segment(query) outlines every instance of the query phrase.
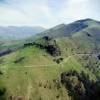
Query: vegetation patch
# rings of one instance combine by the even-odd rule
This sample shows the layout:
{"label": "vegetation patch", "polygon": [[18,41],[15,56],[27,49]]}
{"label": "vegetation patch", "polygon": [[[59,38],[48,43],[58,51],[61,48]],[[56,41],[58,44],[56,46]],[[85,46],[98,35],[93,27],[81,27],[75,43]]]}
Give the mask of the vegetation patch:
{"label": "vegetation patch", "polygon": [[39,39],[35,42],[24,44],[24,47],[33,46],[33,45],[41,49],[43,49],[47,51],[47,53],[48,53],[53,56],[60,56],[61,54],[60,48],[59,47],[56,42],[56,40],[54,40],[51,38],[47,36],[45,36]]}
{"label": "vegetation patch", "polygon": [[0,100],[7,100],[5,98],[6,88],[2,87],[1,89],[0,87]]}
{"label": "vegetation patch", "polygon": [[21,57],[17,59],[13,62],[15,63],[19,63],[22,62],[25,58],[26,57]]}
{"label": "vegetation patch", "polygon": [[68,71],[70,72],[65,73],[67,72],[62,73],[61,76],[61,82],[66,88],[67,89],[69,90],[69,96],[72,96],[74,100],[99,100],[100,98],[100,94],[99,96],[100,92],[100,80],[95,81],[91,80],[90,79],[88,75],[87,75],[82,71],[80,74],[75,71]]}

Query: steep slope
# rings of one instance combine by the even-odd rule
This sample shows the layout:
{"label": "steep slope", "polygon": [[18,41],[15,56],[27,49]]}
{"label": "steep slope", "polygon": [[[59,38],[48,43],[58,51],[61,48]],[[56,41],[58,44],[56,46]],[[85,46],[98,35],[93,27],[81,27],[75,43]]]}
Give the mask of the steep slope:
{"label": "steep slope", "polygon": [[73,22],[74,23],[69,24],[65,25],[67,24],[62,24],[50,29],[43,32],[44,33],[38,34],[41,36],[46,35],[51,37],[55,37],[53,38],[58,37],[56,38],[60,37],[71,36],[71,35],[77,33],[75,32],[79,32],[85,29],[91,28],[95,27],[93,28],[100,27],[100,22],[90,19],[84,19],[86,20],[81,20]]}
{"label": "steep slope", "polygon": [[[36,41],[37,39],[38,38],[42,38],[40,37],[48,36],[50,38],[56,38],[58,39],[65,38],[66,42],[68,39],[66,40],[66,38],[69,38],[69,40],[73,42],[75,44],[76,48],[80,48],[80,51],[87,52],[89,53],[97,51],[99,52],[100,46],[100,33],[99,35],[100,31],[100,22],[90,19],[86,19],[82,20],[76,21],[72,23],[67,25],[63,24],[57,26],[48,30],[44,31],[44,32],[37,35],[36,36]],[[32,36],[30,39],[31,40],[33,40]]]}

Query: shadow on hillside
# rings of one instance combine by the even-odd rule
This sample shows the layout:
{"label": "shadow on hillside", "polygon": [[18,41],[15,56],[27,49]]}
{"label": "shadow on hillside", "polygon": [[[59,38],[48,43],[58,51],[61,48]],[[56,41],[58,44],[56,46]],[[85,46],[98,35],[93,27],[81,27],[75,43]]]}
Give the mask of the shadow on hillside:
{"label": "shadow on hillside", "polygon": [[6,89],[4,88],[0,88],[0,100],[6,100],[5,97]]}

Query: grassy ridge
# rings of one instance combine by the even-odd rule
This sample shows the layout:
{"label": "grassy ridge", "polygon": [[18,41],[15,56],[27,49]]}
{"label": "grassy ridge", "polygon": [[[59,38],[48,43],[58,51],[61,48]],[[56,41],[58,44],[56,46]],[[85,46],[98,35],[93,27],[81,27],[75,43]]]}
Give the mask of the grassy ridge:
{"label": "grassy ridge", "polygon": [[[55,100],[59,98],[59,100],[66,100],[64,99],[70,100],[70,98],[67,94],[67,92],[63,86],[59,83],[60,79],[60,74],[65,71],[68,71],[74,69],[79,72],[81,72],[83,69],[86,73],[87,72],[84,68],[73,56],[66,60],[67,58],[66,56],[65,61],[60,64],[55,63],[53,60],[54,58],[44,51],[34,46],[30,46],[15,52],[9,55],[5,56],[1,58],[0,59],[2,59],[2,63],[0,65],[0,71],[4,74],[0,76],[1,83],[3,87],[6,87],[6,99],[8,100],[8,97],[17,98],[21,98],[25,100],[29,100],[29,98],[37,100],[40,100],[40,98],[44,100],[48,100],[47,99],[51,100]],[[22,57],[25,59],[19,60],[16,64],[15,61],[21,58]]]}

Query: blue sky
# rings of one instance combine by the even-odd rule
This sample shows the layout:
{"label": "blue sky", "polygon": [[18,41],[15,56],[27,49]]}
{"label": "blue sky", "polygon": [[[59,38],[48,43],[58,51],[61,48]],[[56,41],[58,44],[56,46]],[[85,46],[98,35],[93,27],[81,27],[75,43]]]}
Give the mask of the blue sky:
{"label": "blue sky", "polygon": [[98,20],[100,20],[100,0],[0,0],[0,26],[34,26],[39,26],[48,27],[46,28],[52,27],[58,24],[65,23],[69,23],[76,20],[88,18],[92,18]]}

